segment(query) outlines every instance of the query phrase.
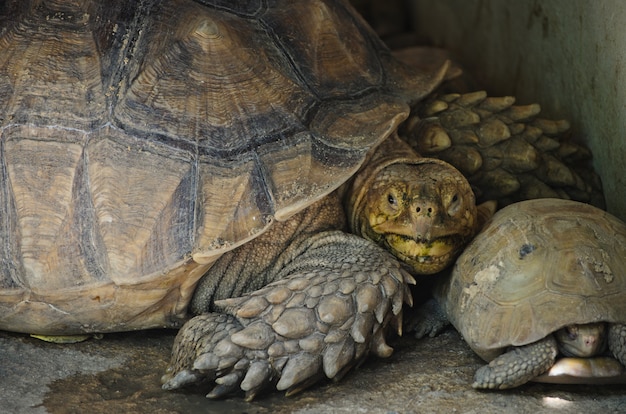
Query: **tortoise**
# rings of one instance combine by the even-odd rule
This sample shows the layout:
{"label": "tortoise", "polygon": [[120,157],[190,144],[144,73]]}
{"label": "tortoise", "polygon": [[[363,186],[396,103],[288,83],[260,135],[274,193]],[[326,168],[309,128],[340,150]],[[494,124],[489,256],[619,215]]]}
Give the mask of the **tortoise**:
{"label": "tortoise", "polygon": [[448,63],[415,68],[397,59],[346,1],[326,0],[296,2],[284,0],[212,1],[121,0],[113,2],[57,0],[5,1],[0,10],[0,192],[0,329],[43,335],[73,335],[183,326],[177,337],[163,388],[172,389],[208,379],[217,383],[209,397],[218,397],[242,389],[250,400],[268,384],[293,393],[322,377],[337,378],[369,354],[391,355],[383,334],[389,325],[401,330],[402,303],[412,301],[407,285],[414,282],[412,274],[434,274],[449,264],[478,229],[480,212],[468,182],[459,171],[443,161],[421,157],[396,137],[396,128],[409,114],[411,105],[433,92],[449,72]]}
{"label": "tortoise", "polygon": [[626,361],[626,224],[605,211],[587,204],[570,200],[546,198],[514,203],[497,212],[458,258],[448,279],[439,285],[435,295],[440,306],[440,313],[432,308],[433,302],[427,305],[433,320],[421,327],[420,336],[443,327],[433,322],[438,314],[447,318],[476,353],[489,364],[479,368],[475,374],[473,387],[489,389],[513,388],[532,380],[569,383],[624,382]]}

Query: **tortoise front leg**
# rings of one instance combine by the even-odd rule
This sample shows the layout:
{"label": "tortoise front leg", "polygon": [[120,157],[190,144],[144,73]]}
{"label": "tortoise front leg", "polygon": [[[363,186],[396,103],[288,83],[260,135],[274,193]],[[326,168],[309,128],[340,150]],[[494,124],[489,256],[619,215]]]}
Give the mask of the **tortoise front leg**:
{"label": "tortoise front leg", "polygon": [[610,324],[609,326],[608,345],[609,349],[613,354],[621,363],[622,365],[626,367],[626,324]]}
{"label": "tortoise front leg", "polygon": [[[201,315],[189,321],[179,333],[164,387],[170,389],[208,378],[217,384],[207,397],[214,398],[226,395],[240,388],[246,393],[246,399],[251,400],[264,388],[271,385],[290,394],[297,392],[322,378],[339,379],[352,367],[370,354],[387,357],[393,352],[384,339],[385,327],[390,324],[400,329],[403,302],[412,302],[407,284],[414,281],[401,267],[395,258],[378,246],[359,237],[338,231],[329,231],[309,237],[308,247],[281,270],[276,281],[263,288],[240,297],[215,302],[215,308],[226,315],[212,314]],[[216,339],[219,331],[219,318],[223,318],[222,323],[232,329],[225,337]]]}
{"label": "tortoise front leg", "polygon": [[427,337],[436,337],[446,329],[451,324],[447,317],[447,316],[437,300],[432,298],[423,303],[419,308],[417,308],[405,324],[405,330],[413,334],[416,338],[421,339]]}
{"label": "tortoise front leg", "polygon": [[555,362],[556,355],[558,354],[558,348],[556,339],[550,335],[539,341],[523,346],[512,348],[507,352],[499,356],[486,365],[477,370],[472,387],[480,389],[504,389],[516,387],[521,385],[540,375],[549,369]]}

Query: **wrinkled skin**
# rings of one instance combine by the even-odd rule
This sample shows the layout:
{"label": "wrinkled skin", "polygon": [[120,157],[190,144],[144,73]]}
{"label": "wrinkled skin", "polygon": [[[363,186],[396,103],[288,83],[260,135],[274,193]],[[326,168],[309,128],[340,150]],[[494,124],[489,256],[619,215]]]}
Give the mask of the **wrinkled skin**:
{"label": "wrinkled skin", "polygon": [[201,282],[192,301],[192,311],[202,314],[187,323],[177,337],[170,366],[163,379],[166,390],[209,379],[217,384],[207,397],[219,398],[241,389],[249,401],[269,385],[292,394],[325,377],[336,380],[370,354],[386,357],[393,351],[385,342],[386,329],[391,326],[401,333],[403,302],[412,304],[407,285],[414,280],[395,257],[409,265],[412,273],[431,273],[433,269],[447,265],[462,243],[476,231],[477,211],[468,183],[451,167],[438,163],[435,168],[429,164],[394,163],[378,170],[366,189],[357,189],[367,195],[362,209],[347,209],[367,218],[364,236],[375,240],[379,245],[345,231],[345,215],[335,193],[249,243],[221,257]]}
{"label": "wrinkled skin", "polygon": [[433,164],[410,165],[396,164],[386,168],[378,174],[372,183],[371,190],[367,193],[368,204],[362,213],[365,218],[361,232],[365,237],[374,241],[408,264],[419,274],[431,274],[439,272],[448,266],[474,234],[476,226],[476,208],[473,193],[466,191],[465,180],[461,174],[445,165]]}

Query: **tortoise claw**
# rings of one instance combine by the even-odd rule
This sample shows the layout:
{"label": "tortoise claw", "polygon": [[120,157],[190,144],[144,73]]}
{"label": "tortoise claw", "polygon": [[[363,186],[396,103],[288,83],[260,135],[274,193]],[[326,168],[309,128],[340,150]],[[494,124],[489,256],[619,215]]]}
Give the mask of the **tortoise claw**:
{"label": "tortoise claw", "polygon": [[199,381],[202,377],[198,373],[190,370],[182,370],[175,375],[171,376],[167,374],[162,377],[162,381],[163,383],[162,388],[165,390],[173,390],[181,388],[187,385],[195,383]]}

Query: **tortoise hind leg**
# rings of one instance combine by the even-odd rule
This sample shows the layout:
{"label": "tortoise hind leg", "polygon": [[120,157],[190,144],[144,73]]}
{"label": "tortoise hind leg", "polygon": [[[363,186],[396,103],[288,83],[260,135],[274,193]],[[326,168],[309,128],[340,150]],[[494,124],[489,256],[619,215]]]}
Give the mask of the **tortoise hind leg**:
{"label": "tortoise hind leg", "polygon": [[609,326],[608,345],[610,350],[616,358],[620,361],[622,365],[626,366],[626,324],[612,324]]}
{"label": "tortoise hind leg", "polygon": [[[190,384],[198,383],[207,380],[213,380],[217,379],[218,359],[211,353],[204,352],[209,349],[213,350],[222,340],[243,329],[243,327],[234,316],[220,313],[206,313],[190,319],[179,332],[174,342],[171,360],[166,372],[161,379],[163,383],[163,389],[170,390],[178,389]],[[226,391],[223,386],[219,388],[230,393],[238,388],[238,383]]]}
{"label": "tortoise hind leg", "polygon": [[523,346],[513,348],[507,352],[499,356],[486,365],[477,370],[472,387],[482,389],[505,389],[519,386],[529,381],[545,372],[554,364],[558,349],[556,339],[551,335],[542,340]]}

